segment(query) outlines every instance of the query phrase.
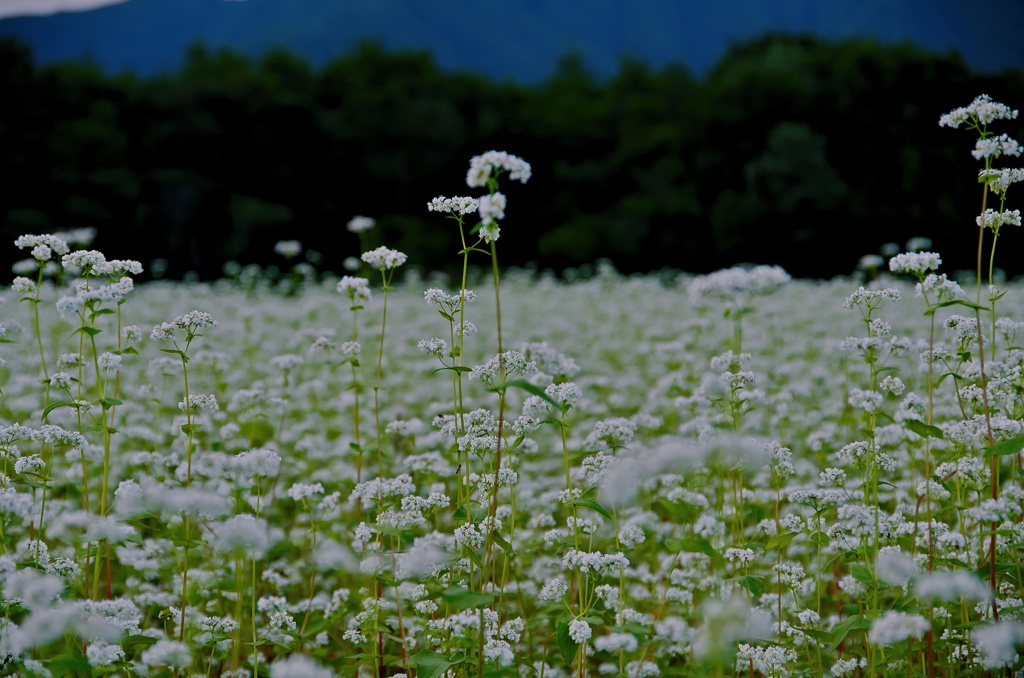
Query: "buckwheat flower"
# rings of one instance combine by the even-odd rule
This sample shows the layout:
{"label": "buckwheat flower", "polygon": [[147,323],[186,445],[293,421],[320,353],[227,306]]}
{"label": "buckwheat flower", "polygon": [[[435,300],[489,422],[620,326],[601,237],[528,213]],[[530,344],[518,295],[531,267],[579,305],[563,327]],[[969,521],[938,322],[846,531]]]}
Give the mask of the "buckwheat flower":
{"label": "buckwheat flower", "polygon": [[108,666],[123,659],[125,655],[123,650],[119,644],[111,644],[101,641],[88,643],[86,650],[86,657],[90,665],[94,667]]}
{"label": "buckwheat flower", "polygon": [[219,411],[219,406],[214,395],[196,394],[190,394],[186,400],[181,401],[178,405],[179,410],[184,411],[198,412],[207,411]]}
{"label": "buckwheat flower", "polygon": [[1024,623],[1017,621],[1010,621],[1005,620],[976,627],[972,631],[972,642],[978,650],[980,663],[984,669],[995,669],[1010,666],[1018,660],[1017,647],[1024,642]]}
{"label": "buckwheat flower", "polygon": [[1004,225],[1010,225],[1021,226],[1021,215],[1019,210],[1010,210],[998,212],[988,208],[984,213],[976,218],[976,222],[980,228],[988,228],[998,233],[999,229]]}
{"label": "buckwheat flower", "polygon": [[586,643],[592,634],[591,627],[587,621],[579,619],[575,619],[569,623],[569,635],[572,640],[579,644]]}
{"label": "buckwheat flower", "polygon": [[449,352],[447,341],[441,338],[434,338],[427,340],[420,340],[417,344],[417,349],[426,354],[433,355],[438,358],[443,358],[447,356]]}
{"label": "buckwheat flower", "polygon": [[34,248],[41,245],[47,247],[55,253],[59,255],[66,255],[69,251],[69,246],[65,240],[54,235],[44,234],[46,235],[23,235],[17,238],[13,244],[20,249]]}
{"label": "buckwheat flower", "polygon": [[877,410],[881,407],[884,397],[878,392],[852,388],[848,397],[848,403],[853,407],[864,410],[867,412],[872,412]]}
{"label": "buckwheat flower", "polygon": [[351,341],[345,341],[338,348],[338,352],[342,358],[343,362],[352,361],[358,358],[361,350],[361,345],[359,342]]}
{"label": "buckwheat flower", "polygon": [[45,262],[50,260],[53,254],[51,249],[46,245],[39,244],[31,250],[31,254],[33,258],[40,262]]}
{"label": "buckwheat flower", "polygon": [[71,384],[71,376],[63,372],[59,372],[52,375],[50,379],[50,387],[60,390],[66,390],[70,388]]}
{"label": "buckwheat flower", "polygon": [[983,170],[979,172],[979,179],[986,181],[990,190],[995,193],[1000,195],[1004,195],[1011,184],[1024,181],[1024,169],[1020,168],[1006,168],[1002,169],[995,169]]}
{"label": "buckwheat flower", "polygon": [[282,241],[278,241],[274,246],[274,252],[288,259],[294,258],[300,254],[302,250],[301,242],[297,240],[286,240]]}
{"label": "buckwheat flower", "polygon": [[515,660],[515,655],[507,641],[498,639],[489,639],[484,646],[484,657],[487,662],[494,662],[503,667],[512,665]]}
{"label": "buckwheat flower", "polygon": [[499,374],[499,368],[503,369],[506,378],[516,374],[524,376],[529,376],[537,372],[536,364],[532,361],[527,361],[520,351],[510,350],[495,356],[482,365],[475,366],[469,373],[470,380],[478,379],[488,385],[492,385]]}
{"label": "buckwheat flower", "polygon": [[393,269],[405,263],[407,259],[406,255],[396,250],[390,249],[386,247],[380,247],[376,249],[366,252],[361,255],[362,260],[373,268],[383,271]]}
{"label": "buckwheat flower", "polygon": [[483,225],[491,225],[496,221],[504,218],[507,201],[506,197],[501,193],[494,193],[494,194],[483,196],[479,199],[479,205],[478,209]]}
{"label": "buckwheat flower", "polygon": [[46,465],[45,461],[38,455],[34,454],[18,458],[14,465],[14,471],[19,474],[27,472],[35,472],[44,469]]}
{"label": "buckwheat flower", "polygon": [[969,120],[985,125],[997,119],[1017,119],[1018,110],[1012,110],[1007,106],[1001,103],[993,101],[989,95],[983,94],[975,98],[969,106],[958,108],[940,116],[939,125],[955,128]]}
{"label": "buckwheat flower", "polygon": [[992,598],[992,590],[988,585],[972,572],[964,570],[957,570],[949,572],[932,572],[921,577],[915,581],[913,590],[915,596],[922,600],[935,600],[951,602],[962,600],[967,600],[978,603],[988,603]]}
{"label": "buckwheat flower", "polygon": [[866,305],[869,308],[876,308],[883,300],[896,301],[901,301],[901,295],[899,291],[893,288],[889,288],[878,290],[869,290],[861,286],[843,302],[843,309],[850,309],[862,304]]}
{"label": "buckwheat flower", "polygon": [[433,198],[427,205],[428,211],[438,212],[461,215],[472,213],[477,211],[479,204],[478,200],[472,197],[464,196],[448,198],[444,196]]}
{"label": "buckwheat flower", "polygon": [[938,269],[941,263],[941,259],[938,253],[931,252],[909,252],[898,254],[889,260],[889,267],[891,272],[902,272],[918,274],[923,274],[928,271]]}
{"label": "buckwheat flower", "polygon": [[897,377],[890,375],[883,379],[880,385],[881,389],[889,392],[894,396],[901,396],[905,391],[905,384]]}
{"label": "buckwheat flower", "polygon": [[565,578],[559,575],[545,583],[537,595],[538,600],[547,602],[558,600],[567,594],[569,589]]}
{"label": "buckwheat flower", "polygon": [[508,171],[510,180],[526,183],[532,175],[532,169],[530,164],[518,157],[507,153],[492,150],[478,156],[474,156],[470,161],[470,167],[467,173],[467,185],[471,187],[485,187],[492,174],[496,176],[503,171]]}
{"label": "buckwheat flower", "polygon": [[98,270],[106,264],[106,258],[101,252],[94,250],[79,250],[64,255],[62,259],[62,263],[65,268],[76,268],[81,269],[83,275],[99,275]]}
{"label": "buckwheat flower", "polygon": [[138,343],[142,337],[142,333],[139,327],[135,325],[129,325],[122,328],[121,335],[122,341],[126,344]]}
{"label": "buckwheat flower", "polygon": [[307,498],[311,497],[315,494],[324,494],[325,490],[322,484],[318,482],[313,484],[301,483],[295,483],[287,491],[288,496],[297,502]]}
{"label": "buckwheat flower", "polygon": [[878,553],[876,557],[878,579],[887,584],[895,586],[904,586],[917,575],[918,569],[913,557],[891,547],[884,547]]}
{"label": "buckwheat flower", "polygon": [[560,384],[550,384],[545,389],[545,393],[562,406],[571,405],[577,402],[582,396],[582,392],[579,386],[574,382],[565,382]]}
{"label": "buckwheat flower", "polygon": [[218,551],[244,553],[249,558],[257,560],[263,557],[270,545],[270,534],[266,522],[251,515],[241,514],[232,517],[215,531],[216,537],[215,547]]}
{"label": "buckwheat flower", "polygon": [[904,642],[911,638],[921,639],[931,628],[931,624],[928,619],[920,615],[893,611],[888,611],[874,621],[868,635],[869,641],[877,645],[886,646]]}
{"label": "buckwheat flower", "polygon": [[375,227],[376,223],[375,219],[369,217],[357,215],[348,221],[346,227],[349,232],[355,233],[359,233],[367,231]]}
{"label": "buckwheat flower", "polygon": [[19,294],[33,294],[36,290],[36,282],[26,277],[19,276],[14,279],[12,283],[12,289]]}
{"label": "buckwheat flower", "polygon": [[975,149],[971,154],[978,160],[985,158],[997,158],[1003,155],[1012,156],[1020,156],[1022,150],[1017,141],[1005,134],[995,137],[990,137],[977,140]]}
{"label": "buckwheat flower", "polygon": [[935,275],[930,273],[923,281],[915,286],[917,296],[920,297],[927,293],[936,292],[940,303],[955,300],[966,296],[961,287],[954,281],[948,280],[946,274]]}
{"label": "buckwheat flower", "polygon": [[161,639],[155,644],[142,652],[140,659],[143,664],[150,666],[167,666],[182,669],[188,668],[192,661],[191,652],[187,644],[176,641]]}
{"label": "buckwheat flower", "polygon": [[97,358],[97,362],[100,368],[107,372],[115,372],[119,370],[121,365],[122,359],[121,355],[109,352],[104,352]]}
{"label": "buckwheat flower", "polygon": [[270,666],[270,672],[271,678],[334,678],[335,674],[330,670],[320,665],[306,654],[294,654],[282,659],[276,659]]}

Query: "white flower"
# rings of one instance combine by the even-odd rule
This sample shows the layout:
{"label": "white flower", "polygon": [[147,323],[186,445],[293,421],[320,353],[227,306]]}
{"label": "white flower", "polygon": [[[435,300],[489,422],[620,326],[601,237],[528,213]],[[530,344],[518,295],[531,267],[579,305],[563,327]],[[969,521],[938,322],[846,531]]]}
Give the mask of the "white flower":
{"label": "white flower", "polygon": [[889,267],[892,272],[906,272],[918,274],[922,274],[929,270],[936,270],[941,263],[941,258],[937,253],[931,252],[909,252],[898,254],[889,260]]}
{"label": "white flower", "polygon": [[492,150],[470,159],[470,167],[467,173],[467,185],[471,187],[484,187],[493,174],[496,178],[502,171],[508,171],[510,179],[526,183],[532,175],[532,169],[530,164],[518,157],[507,153]]}
{"label": "white flower", "polygon": [[380,247],[376,249],[366,252],[361,255],[362,260],[374,268],[380,270],[386,270],[393,269],[405,263],[407,259],[406,255],[396,250],[390,249],[386,247]]}
{"label": "white flower", "polygon": [[356,215],[346,225],[347,230],[354,233],[359,233],[375,228],[376,222],[372,217],[360,216]]}
{"label": "white flower", "polygon": [[479,206],[478,200],[474,198],[466,196],[461,196],[449,198],[444,196],[440,196],[432,199],[427,205],[428,211],[440,212],[461,215],[476,212]]}
{"label": "white flower", "polygon": [[887,646],[903,642],[911,638],[922,638],[931,628],[931,624],[928,619],[920,615],[893,611],[889,611],[874,621],[868,636],[869,641],[878,645]]}
{"label": "white flower", "polygon": [[577,643],[582,644],[586,642],[591,637],[592,633],[591,627],[585,620],[575,619],[569,623],[569,632],[570,638]]}

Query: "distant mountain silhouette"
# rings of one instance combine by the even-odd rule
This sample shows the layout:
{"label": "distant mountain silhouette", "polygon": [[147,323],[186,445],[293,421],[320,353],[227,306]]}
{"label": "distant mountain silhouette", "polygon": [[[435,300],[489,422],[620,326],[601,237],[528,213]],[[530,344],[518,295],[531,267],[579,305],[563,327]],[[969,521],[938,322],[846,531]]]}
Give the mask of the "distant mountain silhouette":
{"label": "distant mountain silhouette", "polygon": [[91,11],[0,20],[0,36],[15,36],[31,45],[38,63],[90,57],[108,71],[132,70],[144,76],[176,69],[182,62],[187,45],[199,40],[214,48],[229,47],[255,57],[276,46],[284,46],[319,64],[351,49],[360,39],[377,39],[388,49],[428,49],[444,69],[477,71],[496,78],[535,82],[548,75],[562,55],[577,52],[598,77],[613,74],[622,55],[631,55],[656,66],[680,61],[698,74],[714,63],[730,43],[773,31],[807,33],[826,38],[869,36],[887,42],[909,40],[936,51],[959,50],[973,68],[989,71],[1024,65],[1024,44],[1018,36],[1024,21],[1024,4],[1016,0],[730,0],[712,2],[692,0],[429,0],[160,0],[133,0]]}

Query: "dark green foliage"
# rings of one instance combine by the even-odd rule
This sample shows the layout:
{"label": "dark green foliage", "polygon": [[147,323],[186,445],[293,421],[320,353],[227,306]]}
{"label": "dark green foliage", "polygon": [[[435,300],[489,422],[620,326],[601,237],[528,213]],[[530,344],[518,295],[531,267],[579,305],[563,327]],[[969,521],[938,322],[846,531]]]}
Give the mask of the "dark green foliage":
{"label": "dark green foliage", "polygon": [[[0,187],[0,237],[94,225],[101,234],[95,245],[110,257],[169,260],[171,278],[190,270],[214,278],[227,260],[286,266],[272,251],[276,240],[295,239],[324,254],[322,268],[340,272],[343,258],[359,254],[358,240],[343,227],[357,213],[379,219],[370,241],[409,252],[411,262],[425,269],[449,267],[460,247],[454,227],[425,207],[434,196],[472,194],[463,181],[470,157],[494,148],[521,156],[534,166],[529,187],[503,183],[510,202],[500,249],[501,263],[561,268],[608,256],[624,272],[670,267],[701,273],[744,261],[780,264],[795,275],[828,276],[850,272],[861,255],[921,234],[932,237],[950,269],[973,267],[969,252],[958,258],[981,202],[970,133],[938,128],[938,116],[984,92],[1013,107],[1024,107],[1024,75],[1018,70],[987,77],[970,72],[960,57],[864,40],[828,42],[806,37],[771,36],[737,45],[700,81],[678,66],[655,69],[628,58],[607,82],[592,78],[578,58],[567,56],[552,77],[536,86],[491,82],[481,76],[441,72],[427,53],[389,53],[370,43],[318,70],[286,51],[273,51],[256,62],[233,52],[193,46],[180,73],[148,80],[106,75],[90,64],[72,63],[36,68],[23,44],[0,41],[0,67],[9,104],[0,108],[0,156],[6,179]],[[1015,121],[998,129],[1020,138],[1021,124]]]}

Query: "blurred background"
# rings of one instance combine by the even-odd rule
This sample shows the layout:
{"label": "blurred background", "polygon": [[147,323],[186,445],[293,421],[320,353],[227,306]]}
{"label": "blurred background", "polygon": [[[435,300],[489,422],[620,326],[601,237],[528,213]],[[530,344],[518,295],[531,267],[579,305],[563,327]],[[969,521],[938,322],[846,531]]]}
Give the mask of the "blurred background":
{"label": "blurred background", "polygon": [[[464,183],[470,157],[495,148],[531,162],[534,174],[527,185],[503,183],[509,202],[498,253],[503,263],[561,270],[608,257],[624,273],[671,268],[700,273],[743,262],[779,264],[797,276],[828,277],[852,272],[862,256],[925,235],[946,260],[945,270],[972,269],[981,199],[973,132],[938,127],[938,116],[985,93],[1013,108],[1024,108],[1024,4],[1015,0],[722,0],[514,0],[431,0],[0,0],[0,169],[0,236],[9,244],[17,235],[91,227],[99,233],[93,246],[111,258],[166,259],[165,277],[220,277],[227,262],[289,266],[273,247],[278,240],[298,239],[322,270],[342,272],[342,261],[360,253],[359,240],[344,227],[355,214],[377,219],[368,244],[400,248],[423,271],[453,269],[459,246],[453,223],[425,209],[432,197],[479,194]],[[1001,242],[997,262],[1010,276],[1024,273],[1017,229]],[[993,124],[992,129],[1024,140],[1023,119]],[[6,270],[26,253],[0,247],[0,267]],[[1009,191],[1008,208],[1021,208],[1023,188]],[[1019,158],[1002,158],[995,166],[1021,165]]]}

